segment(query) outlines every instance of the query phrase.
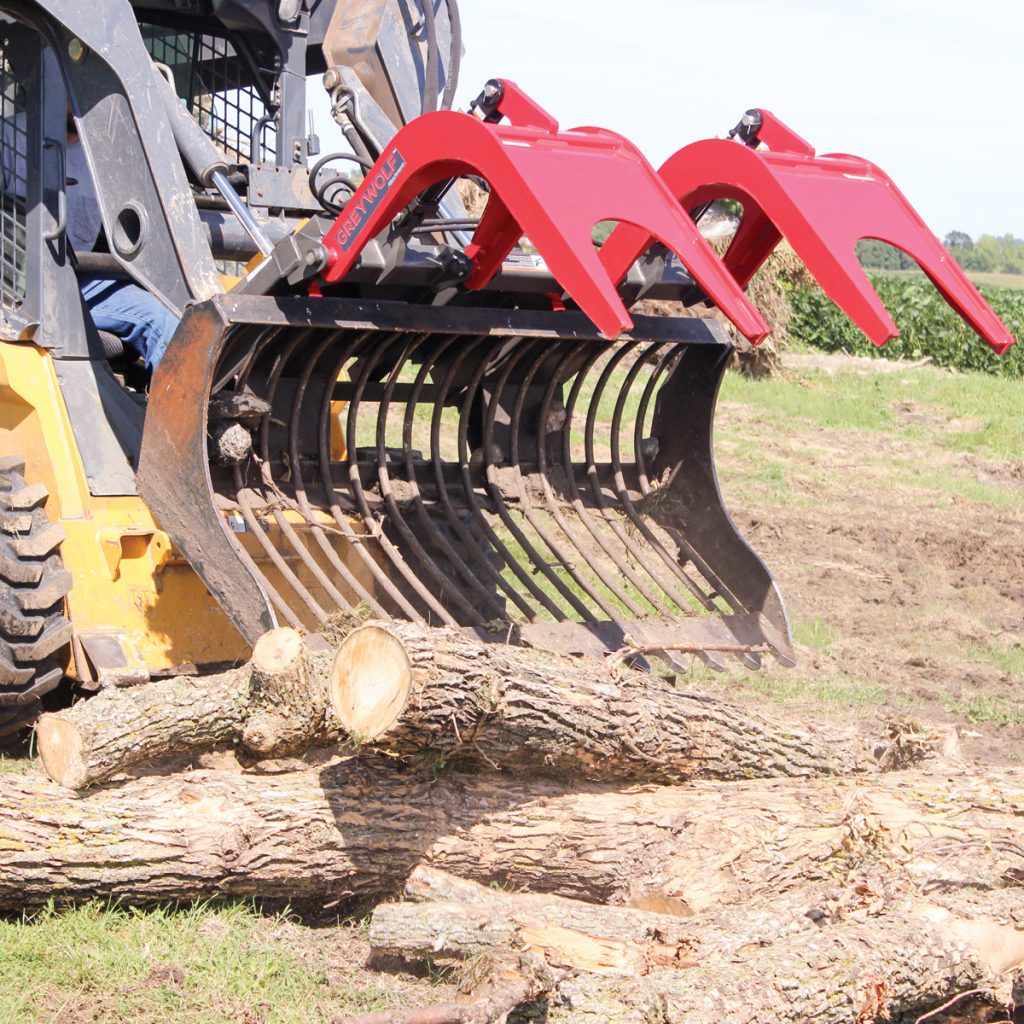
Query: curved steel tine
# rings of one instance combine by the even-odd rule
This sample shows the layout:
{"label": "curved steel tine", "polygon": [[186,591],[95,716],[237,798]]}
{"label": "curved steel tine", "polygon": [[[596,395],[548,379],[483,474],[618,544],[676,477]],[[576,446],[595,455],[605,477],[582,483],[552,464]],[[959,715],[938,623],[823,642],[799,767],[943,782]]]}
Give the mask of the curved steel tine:
{"label": "curved steel tine", "polygon": [[[613,532],[625,549],[627,557],[622,557],[614,545],[609,543],[607,537],[595,524],[581,497],[582,489],[576,478],[576,468],[572,452],[572,429],[575,418],[575,409],[584,384],[599,360],[610,350],[606,346],[594,353],[576,375],[566,405],[566,425],[563,435],[563,460],[569,486],[570,499],[576,515],[604,552],[611,558],[654,611],[656,616],[662,613],[664,602],[650,590],[648,584],[629,564],[630,556],[635,557],[636,553],[632,544],[621,532],[614,532],[618,524],[602,509],[603,517],[613,528]],[[663,592],[674,600],[673,593],[647,570],[649,577]]]}
{"label": "curved steel tine", "polygon": [[[294,572],[275,545],[271,543],[254,512],[250,496],[251,492],[244,479],[241,465],[234,465],[233,470],[235,496],[244,520],[258,543],[270,561],[315,619],[321,622],[326,621],[327,613]],[[268,389],[267,400],[272,403],[274,392],[287,352],[298,344],[305,332],[297,335],[284,350],[277,348],[271,356],[272,369],[268,379],[273,385]],[[240,390],[244,390],[259,358],[269,349],[270,338],[266,336],[238,378]],[[264,416],[260,433],[263,464],[269,464],[269,416]]]}
{"label": "curved steel tine", "polygon": [[[289,625],[301,628],[301,622],[292,610],[288,602],[284,600],[239,540],[233,530],[228,530],[228,536],[237,556],[265,594],[277,613],[281,615]],[[265,347],[272,332],[263,331],[258,333],[255,342],[251,343],[252,350],[245,363],[250,366],[257,351]],[[243,328],[235,332],[238,336],[236,347],[243,347],[245,336],[251,332]],[[247,518],[241,502],[237,502],[250,529],[254,529],[252,515]],[[238,497],[238,477],[235,473],[235,490]],[[226,378],[222,388],[228,382]]]}
{"label": "curved steel tine", "polygon": [[[539,351],[519,384],[510,424],[510,444],[511,452],[510,467],[513,471],[518,499],[525,516],[541,540],[554,555],[556,564],[561,565],[573,580],[607,616],[609,620],[624,629],[619,609],[591,585],[584,575],[572,568],[573,564],[546,527],[538,520],[528,488],[522,475],[519,453],[519,430],[528,391],[538,371],[549,359],[549,345],[542,343]],[[549,512],[559,528],[583,557],[584,562],[602,584],[608,586],[594,560],[579,546],[556,506],[549,499]],[[542,408],[536,433],[539,473],[544,481],[542,485],[545,495],[553,497],[544,475],[546,471],[545,447],[546,417]],[[578,345],[571,342],[566,358],[571,357]],[[551,380],[557,379],[557,373],[564,360],[559,360]]]}
{"label": "curved steel tine", "polygon": [[[546,347],[551,343],[544,341],[523,342],[510,355],[498,378],[486,412],[483,445],[483,456],[488,487],[500,517],[538,570],[552,584],[584,621],[599,621],[591,608],[582,602],[537,548],[508,511],[505,495],[497,478],[492,456],[495,446],[491,442],[500,401],[513,371],[532,349]],[[524,516],[554,557],[556,564],[565,568],[575,583],[593,599],[590,589],[569,570],[570,563],[556,545],[552,544],[545,531],[539,528],[531,512],[524,488],[520,486],[520,499]],[[517,483],[522,484],[522,476],[518,467],[518,447],[516,437],[518,422],[513,412],[510,422],[510,449],[508,462]],[[517,400],[525,395],[525,384],[520,384]]]}
{"label": "curved steel tine", "polygon": [[[594,558],[593,547],[588,547],[563,513],[551,485],[549,474],[545,430],[555,389],[561,385],[566,369],[581,347],[591,347],[589,343],[571,345],[550,376],[538,413],[537,441],[536,445],[538,472],[548,509],[555,522],[585,560],[601,582],[634,617],[644,617],[645,611],[619,583],[614,574],[603,571],[600,557]],[[632,570],[594,529],[589,516],[583,516],[582,504],[575,494],[574,509],[579,501],[577,514],[601,550],[627,579],[631,578]],[[565,440],[570,428],[570,418],[566,409],[566,418],[561,431],[564,451]],[[575,492],[575,487],[571,478],[571,467],[565,466],[565,473]],[[585,365],[591,365],[590,361],[585,360]],[[651,601],[651,608],[658,609]]]}
{"label": "curved steel tine", "polygon": [[[289,419],[289,444],[292,462],[292,483],[299,509],[309,524],[312,533],[322,553],[332,568],[352,591],[360,601],[365,602],[377,617],[386,619],[390,617],[382,605],[376,600],[372,588],[367,588],[352,571],[331,543],[324,528],[316,519],[316,513],[308,499],[301,459],[298,452],[298,437],[302,408],[307,390],[314,371],[331,347],[339,341],[342,331],[333,331],[324,338],[310,357],[305,360],[302,373],[297,380],[291,415]],[[351,607],[351,602],[338,593],[336,598],[339,608]],[[370,331],[363,331],[356,343],[363,343],[368,339]],[[326,377],[326,386],[329,391],[333,390],[334,379]]]}
{"label": "curved steel tine", "polygon": [[[526,599],[487,559],[481,548],[480,539],[472,534],[451,507],[447,495],[440,452],[440,434],[442,406],[463,363],[473,350],[492,340],[482,335],[457,353],[445,373],[431,422],[431,454],[437,487],[447,510],[451,511],[449,521],[467,547],[479,551],[482,564],[487,567],[496,584],[504,590],[530,622],[536,619],[536,610]],[[464,424],[468,424],[476,389],[486,370],[489,351],[485,351],[479,358],[473,384],[463,396],[459,424],[459,462],[464,494],[472,515],[487,541],[497,551],[503,562],[532,595],[561,621],[566,618],[557,605],[552,604],[542,589],[538,587],[530,575],[512,555],[488,522],[474,488],[468,459],[463,458],[462,437]]]}
{"label": "curved steel tine", "polygon": [[[392,347],[403,339],[393,338],[389,346],[377,345],[369,352],[354,383],[354,389],[348,409],[348,435],[351,441],[348,447],[348,482],[362,517],[370,529],[379,524],[370,509],[359,472],[358,450],[355,444],[355,435],[359,406],[367,386],[387,348]],[[401,577],[445,626],[458,626],[454,615],[438,601],[387,536],[382,530],[378,538],[382,550]],[[413,547],[425,567],[434,569],[433,563],[402,517],[391,494],[388,509],[393,512],[393,522]],[[377,474],[379,481],[386,473],[384,443],[386,404],[382,400],[377,407]],[[403,347],[394,369],[400,373],[408,348],[408,343]],[[394,380],[392,376],[391,387],[393,391]]]}
{"label": "curved steel tine", "polygon": [[621,461],[620,446],[621,420],[626,398],[632,384],[648,357],[657,350],[658,345],[652,345],[631,367],[619,393],[613,414],[610,438],[611,457],[614,481],[620,502],[630,519],[677,579],[710,610],[714,610],[713,600],[682,568],[677,558],[667,551],[662,543],[636,509],[626,487]]}
{"label": "curved steel tine", "polygon": [[[486,409],[482,443],[482,460],[484,465],[487,488],[496,513],[530,560],[535,572],[539,571],[586,621],[597,621],[591,611],[578,600],[546,563],[509,513],[504,496],[494,477],[493,447],[493,431],[500,398],[511,372],[532,342],[521,342],[508,354]],[[468,388],[459,425],[459,457],[465,483],[469,487],[471,455],[468,443],[469,414],[477,391],[488,368],[486,362],[481,361]],[[531,589],[559,622],[567,618],[561,606],[547,593],[530,579]],[[498,541],[507,554],[506,560],[515,573],[520,576],[518,560],[513,559],[504,542]],[[486,523],[486,528],[492,536],[495,531]],[[479,507],[474,496],[473,502],[475,512]]]}
{"label": "curved steel tine", "polygon": [[634,445],[639,487],[641,493],[644,497],[652,493],[646,459],[643,450],[643,432],[648,410],[657,386],[668,364],[681,355],[682,345],[668,346],[656,367],[652,372],[644,389],[638,409],[638,413],[634,429]]}
{"label": "curved steel tine", "polygon": [[[678,357],[674,366],[668,369],[669,358],[663,357],[651,375],[642,398],[634,431],[634,446],[641,492],[645,497],[653,493],[648,481],[642,446],[642,433],[648,407],[659,380],[678,369],[684,348],[678,345],[670,355]],[[692,546],[681,529],[667,525],[658,524],[675,543],[716,594],[735,612],[744,612],[742,604],[735,600],[720,578]],[[734,655],[748,668],[757,670],[761,665],[761,657],[755,653],[747,652]],[[719,657],[697,653],[701,659],[716,668],[725,667]],[[678,485],[678,473],[685,473],[686,466],[679,465],[671,476]]]}
{"label": "curved steel tine", "polygon": [[[326,388],[322,397],[318,429],[319,457],[325,501],[335,522],[349,540],[351,549],[370,572],[374,580],[402,612],[413,621],[423,624],[424,618],[394,583],[365,545],[366,540],[378,540],[377,524],[372,519],[366,524],[371,531],[369,535],[355,532],[339,505],[331,469],[330,446],[331,405],[333,398],[332,388]],[[356,350],[370,340],[377,344],[376,332],[362,332],[344,343],[327,379],[337,381]],[[352,402],[349,407],[347,454],[350,470],[354,465],[358,473],[353,414],[358,411],[358,402]]]}
{"label": "curved steel tine", "polygon": [[[233,378],[248,377],[252,366],[258,355],[283,328],[267,326],[256,331],[257,337],[256,341],[247,345],[235,344],[236,338],[243,332],[232,332],[224,349],[218,356],[217,375],[211,386],[211,397],[222,391]],[[244,353],[224,370],[225,360],[231,357],[233,350],[244,348]]]}
{"label": "curved steel tine", "polygon": [[[248,489],[244,487],[236,467],[236,476],[240,485],[236,494],[236,498],[244,520],[271,562],[313,616],[320,622],[325,622],[328,616],[325,611],[298,578],[277,549],[265,535],[265,531],[253,511]],[[301,625],[289,611],[289,624],[296,626]]]}
{"label": "curved steel tine", "polygon": [[[275,505],[273,512],[275,520],[296,553],[326,595],[340,609],[350,604],[337,589],[282,510]],[[287,458],[291,484],[294,490],[296,480],[301,477],[301,456],[298,446],[299,407],[305,390],[297,388],[288,425],[289,430]],[[281,377],[300,344],[313,334],[312,328],[294,332],[294,336],[276,361],[267,384],[266,400],[273,406]],[[261,426],[262,466],[265,482],[283,498],[285,492],[270,475],[273,463],[269,448],[270,416],[264,418]],[[307,514],[297,502],[288,502],[310,527],[322,533],[322,529],[315,521],[315,516]],[[338,332],[334,332],[317,350],[313,359],[304,358],[303,362],[310,373],[322,349],[336,338]]]}
{"label": "curved steel tine", "polygon": [[[413,426],[416,416],[416,408],[428,376],[440,357],[459,340],[459,335],[449,335],[432,354],[431,358],[423,358],[411,392],[402,421],[401,439],[402,453],[406,462],[406,474],[413,489],[413,503],[417,518],[426,535],[442,550],[449,561],[480,601],[493,612],[492,619],[499,620],[505,617],[505,607],[481,583],[465,560],[436,526],[424,502],[413,456]],[[496,580],[502,579],[493,565],[483,559],[480,564],[491,571]],[[443,409],[444,394],[440,392],[435,409]],[[444,515],[451,523],[452,517],[445,511]]]}
{"label": "curved steel tine", "polygon": [[[624,548],[627,557],[642,565],[653,583],[660,589],[671,602],[679,604],[678,588],[664,580],[656,570],[655,560],[643,556],[634,539],[628,536],[614,510],[609,507],[604,495],[598,475],[594,446],[594,435],[597,412],[608,381],[622,360],[638,346],[639,342],[632,342],[615,350],[602,371],[589,401],[585,425],[584,438],[587,477],[596,504],[602,516]],[[705,595],[699,594],[696,599],[708,610],[714,610],[713,605]],[[663,610],[664,602],[657,601],[656,608]],[[579,393],[572,395],[573,407]]]}
{"label": "curved steel tine", "polygon": [[[423,333],[408,343],[397,360],[385,386],[377,418],[377,463],[382,497],[395,526],[443,593],[451,596],[462,609],[468,624],[482,626],[485,621],[477,606],[471,603],[421,543],[399,508],[392,492],[387,457],[387,420],[395,387],[402,372],[418,349],[431,336]],[[407,470],[412,463],[412,436],[406,439],[403,416],[402,443]],[[414,472],[410,480],[416,496],[415,507],[423,507]],[[428,532],[433,537],[439,537],[440,533],[431,522]]]}
{"label": "curved steel tine", "polygon": [[[634,446],[636,455],[641,493],[646,497],[654,492],[648,477],[645,458],[642,448],[642,431],[651,399],[661,378],[675,372],[675,367],[668,365],[672,358],[682,357],[682,346],[676,346],[659,363],[652,373],[644,392],[638,412],[638,417],[634,432]],[[681,549],[712,588],[718,594],[737,611],[743,610],[731,601],[724,585],[716,573],[711,569],[678,528],[662,525],[661,527]]]}

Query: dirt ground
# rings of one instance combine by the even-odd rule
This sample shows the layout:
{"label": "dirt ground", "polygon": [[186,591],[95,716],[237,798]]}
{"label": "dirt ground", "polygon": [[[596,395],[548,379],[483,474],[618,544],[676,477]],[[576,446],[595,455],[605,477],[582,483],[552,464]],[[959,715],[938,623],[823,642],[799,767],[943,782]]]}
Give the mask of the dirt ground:
{"label": "dirt ground", "polygon": [[[742,694],[738,681],[776,692],[792,710],[808,717],[860,721],[869,729],[900,719],[957,730],[965,754],[973,760],[1015,763],[1024,750],[1021,656],[1024,639],[1024,461],[997,460],[936,445],[936,435],[978,427],[939,415],[929,403],[914,403],[914,380],[907,380],[906,399],[890,403],[894,420],[920,427],[909,436],[846,430],[791,421],[784,430],[767,430],[757,407],[726,399],[720,406],[716,429],[721,486],[736,523],[777,578],[795,628],[800,664],[788,671],[770,665],[760,680],[709,677],[701,685],[727,686]],[[798,380],[810,373],[876,375],[908,372],[906,364],[837,355],[787,355],[785,366]],[[756,458],[785,465],[784,489],[764,495],[739,485],[744,479],[736,445],[756,445]],[[1003,507],[972,498],[971,480],[991,488]]]}

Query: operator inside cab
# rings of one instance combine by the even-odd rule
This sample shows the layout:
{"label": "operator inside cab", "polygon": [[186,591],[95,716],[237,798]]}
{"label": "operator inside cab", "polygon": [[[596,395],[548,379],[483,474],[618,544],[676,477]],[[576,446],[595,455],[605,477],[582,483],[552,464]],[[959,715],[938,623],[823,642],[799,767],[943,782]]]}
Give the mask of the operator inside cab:
{"label": "operator inside cab", "polygon": [[[143,360],[148,370],[155,370],[180,320],[155,297],[133,282],[123,278],[88,272],[78,277],[81,292],[97,329],[115,335],[135,354]],[[96,249],[103,230],[102,217],[94,186],[69,103],[67,113],[66,188],[68,208],[67,239],[74,253],[92,252]]]}

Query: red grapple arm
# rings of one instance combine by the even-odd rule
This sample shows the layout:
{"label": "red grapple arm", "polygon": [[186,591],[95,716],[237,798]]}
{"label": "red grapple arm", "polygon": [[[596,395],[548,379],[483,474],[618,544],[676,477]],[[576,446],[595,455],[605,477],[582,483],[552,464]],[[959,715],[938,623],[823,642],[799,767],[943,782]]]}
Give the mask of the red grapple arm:
{"label": "red grapple arm", "polygon": [[618,278],[611,278],[593,246],[594,224],[607,219],[633,224],[643,236],[659,240],[677,255],[704,290],[748,338],[760,341],[770,330],[734,278],[703,239],[664,182],[637,149],[619,135],[594,129],[559,133],[557,124],[511,82],[502,82],[508,111],[517,115],[520,126],[487,124],[469,115],[447,111],[424,114],[399,131],[324,238],[329,258],[322,276],[327,285],[342,280],[358,260],[360,250],[423,191],[439,181],[470,173],[487,179],[492,196],[466,254],[473,261],[467,287],[485,287],[523,234],[531,240],[557,281],[606,336],[612,339],[632,327],[632,321],[617,292]]}
{"label": "red grapple arm", "polygon": [[[679,151],[663,165],[659,173],[687,212],[718,198],[734,198],[743,204],[744,217],[724,261],[739,285],[745,286],[784,235],[825,292],[878,346],[900,333],[857,261],[855,245],[862,238],[875,238],[899,248],[916,260],[946,300],[997,353],[1003,354],[1015,341],[1010,332],[888,176],[871,162],[843,154],[815,155],[814,150],[767,111],[759,111],[764,121],[756,137],[774,147],[769,152],[723,140],[699,141]],[[611,275],[621,277],[650,244],[650,237],[632,226],[617,228],[602,249],[602,258]]]}

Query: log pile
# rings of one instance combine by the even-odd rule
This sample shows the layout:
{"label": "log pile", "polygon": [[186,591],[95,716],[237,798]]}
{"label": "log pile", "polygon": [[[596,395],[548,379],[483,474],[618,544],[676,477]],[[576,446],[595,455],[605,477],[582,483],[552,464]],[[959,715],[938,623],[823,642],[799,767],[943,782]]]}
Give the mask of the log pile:
{"label": "log pile", "polygon": [[[639,673],[477,642],[456,631],[375,622],[353,630],[329,652],[318,652],[290,629],[263,637],[248,664],[215,677],[170,679],[107,694],[42,720],[38,736],[44,774],[10,775],[0,781],[0,912],[106,897],[128,903],[249,896],[319,907],[375,902],[368,941],[381,956],[459,963],[467,978],[465,999],[455,1004],[356,1019],[361,1024],[497,1021],[522,1004],[540,1005],[549,1023],[812,1021],[821,1024],[916,1019],[971,991],[1008,1013],[1024,998],[1024,769],[981,772],[945,759],[887,772],[858,736],[795,726]],[[226,747],[238,755],[217,770],[158,760]]]}
{"label": "log pile", "polygon": [[436,630],[407,623],[366,624],[344,638],[333,658],[314,658],[294,629],[276,629],[259,640],[249,664],[219,675],[166,679],[138,689],[109,690],[62,713],[42,717],[37,732],[42,762],[55,782],[81,790],[159,757],[229,744],[258,759],[299,754],[314,743],[346,741],[353,748],[370,747],[403,758],[542,772],[567,777],[675,782],[699,776],[723,779],[853,774],[867,770],[871,762],[855,737],[801,728],[738,708],[708,696],[674,689],[668,682],[636,672],[595,671],[592,664],[517,648],[484,644],[455,630]]}

